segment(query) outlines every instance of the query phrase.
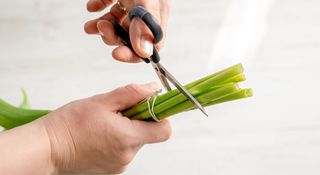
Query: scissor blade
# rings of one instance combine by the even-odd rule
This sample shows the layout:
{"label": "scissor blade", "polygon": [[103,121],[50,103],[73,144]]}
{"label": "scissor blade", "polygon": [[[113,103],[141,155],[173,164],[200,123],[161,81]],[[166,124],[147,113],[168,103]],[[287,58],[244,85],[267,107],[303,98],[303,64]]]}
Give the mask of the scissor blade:
{"label": "scissor blade", "polygon": [[208,115],[201,104],[181,85],[174,77],[169,71],[167,71],[159,62],[157,63],[153,63],[151,64],[156,64],[156,66],[158,69],[157,73],[158,72],[159,72],[171,82],[175,87],[191,101],[201,112],[207,116],[209,116]]}
{"label": "scissor blade", "polygon": [[151,62],[153,67],[154,68],[156,73],[160,80],[162,84],[165,88],[167,91],[171,91],[172,90],[165,76],[160,72],[160,68],[156,65],[156,63]]}

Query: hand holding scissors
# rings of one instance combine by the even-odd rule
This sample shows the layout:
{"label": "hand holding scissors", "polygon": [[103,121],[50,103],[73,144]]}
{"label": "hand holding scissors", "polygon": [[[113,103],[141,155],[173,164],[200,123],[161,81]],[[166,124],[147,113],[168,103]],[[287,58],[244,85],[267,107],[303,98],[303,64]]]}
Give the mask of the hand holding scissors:
{"label": "hand holding scissors", "polygon": [[[95,12],[104,13],[103,15],[96,19],[89,21],[85,24],[85,31],[89,34],[95,34],[100,35],[104,43],[110,46],[116,46],[112,53],[112,55],[116,60],[124,62],[129,62],[133,63],[142,61],[137,56],[144,57],[150,57],[153,53],[153,36],[148,28],[141,19],[135,18],[132,20],[129,19],[128,14],[131,9],[138,4],[141,5],[150,12],[157,21],[163,31],[164,37],[165,38],[170,6],[170,0],[99,0],[89,0],[87,6],[88,12]],[[129,33],[130,38],[134,52],[127,47],[123,46],[122,41],[115,33],[112,25],[109,21],[112,19],[115,20],[125,28]],[[164,44],[165,39],[162,39],[155,47],[160,50]]]}
{"label": "hand holding scissors", "polygon": [[[160,64],[160,57],[158,52],[154,45],[153,48],[153,53],[149,58],[145,58],[141,57],[142,60],[147,63],[151,63],[160,80],[162,84],[166,89],[168,91],[172,90],[171,89],[170,84],[169,86],[168,80],[183,94],[200,110],[207,116],[207,115],[204,109],[200,103],[181,85],[174,77],[171,73],[164,68],[165,67]],[[156,22],[151,14],[147,11],[146,11],[144,7],[138,5],[133,8],[129,13],[129,19],[132,20],[135,18],[138,18],[142,20],[148,27],[152,33],[154,37],[154,39],[153,43],[156,44],[162,39],[163,35],[161,28]],[[123,44],[133,50],[129,35],[127,31],[119,24],[114,20],[109,21],[111,22],[114,28],[115,32],[122,40]]]}

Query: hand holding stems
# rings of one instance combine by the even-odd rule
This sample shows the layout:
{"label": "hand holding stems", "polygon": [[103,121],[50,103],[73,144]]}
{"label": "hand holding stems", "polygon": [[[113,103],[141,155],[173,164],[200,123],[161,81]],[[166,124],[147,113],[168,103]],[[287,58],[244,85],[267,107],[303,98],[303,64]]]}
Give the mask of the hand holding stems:
{"label": "hand holding stems", "polygon": [[[154,84],[136,85],[129,85],[105,94],[98,95],[85,99],[72,102],[52,112],[46,116],[28,124],[0,133],[1,156],[0,161],[0,174],[28,174],[83,173],[87,174],[104,173],[111,174],[120,173],[124,171],[139,149],[145,144],[161,142],[167,140],[171,134],[171,129],[168,121],[164,120],[158,123],[134,120],[130,120],[119,112],[135,104],[153,94],[159,88]],[[15,164],[15,168],[11,167]]]}
{"label": "hand holding stems", "polygon": [[[119,0],[119,3],[115,3],[115,0],[89,0],[87,4],[87,8],[89,12],[97,12],[101,11],[110,6],[112,6],[109,12],[98,18],[87,22],[84,27],[85,31],[89,34],[97,34],[101,35],[103,41],[108,45],[117,46],[113,51],[112,56],[117,60],[125,62],[140,62],[141,60],[135,54],[136,53],[141,57],[147,58],[151,56],[153,52],[153,36],[151,32],[141,19],[135,18],[131,21],[129,19],[127,13],[129,11],[136,5],[141,5],[145,7],[155,18],[162,29],[164,33],[164,38],[166,35],[167,21],[169,13],[169,6],[170,0]],[[110,19],[114,19],[124,26],[129,32],[130,38],[133,48],[135,52],[134,54],[127,46],[123,46],[120,38],[116,36],[112,25],[109,21]],[[156,47],[158,50],[161,49],[164,43],[164,39],[163,38],[160,43]],[[125,11],[120,9],[119,4],[126,9]]]}

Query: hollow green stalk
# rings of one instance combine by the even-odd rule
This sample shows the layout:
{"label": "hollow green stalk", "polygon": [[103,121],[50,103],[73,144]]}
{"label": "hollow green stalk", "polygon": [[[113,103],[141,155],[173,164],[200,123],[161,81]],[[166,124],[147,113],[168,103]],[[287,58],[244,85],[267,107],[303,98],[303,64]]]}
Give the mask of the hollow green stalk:
{"label": "hollow green stalk", "polygon": [[[216,85],[222,84],[226,82],[237,82],[244,81],[245,79],[244,75],[242,74],[244,70],[242,65],[241,64],[237,64],[235,65],[230,67],[223,70],[207,76],[196,81],[190,83],[184,86],[192,95],[194,95],[206,89]],[[182,96],[177,89],[164,94],[159,96],[158,95],[155,105],[157,105],[163,102],[165,102],[175,96],[177,96],[175,100],[176,100],[175,103],[179,103],[179,102],[187,100],[186,97],[182,97]],[[137,115],[138,113],[145,112],[148,110],[148,105],[146,99],[135,106],[123,112],[123,115],[130,117],[131,116]],[[162,110],[168,109],[164,107]],[[154,110],[158,110],[160,109],[156,109]]]}
{"label": "hollow green stalk", "polygon": [[[240,90],[239,86],[237,84],[233,83],[229,83],[229,84],[222,85],[221,87],[212,89],[205,92],[200,95],[195,97],[199,102],[203,105],[213,100],[216,100],[221,98],[229,94],[231,94]],[[155,115],[160,119],[167,117],[186,110],[190,109],[194,107],[194,105],[191,101],[187,100],[177,104],[171,103],[173,104],[169,108],[164,111],[158,112],[154,111]],[[151,118],[150,112],[148,110],[146,111],[138,114],[132,117],[132,119],[145,120]],[[155,108],[157,107],[156,105]]]}

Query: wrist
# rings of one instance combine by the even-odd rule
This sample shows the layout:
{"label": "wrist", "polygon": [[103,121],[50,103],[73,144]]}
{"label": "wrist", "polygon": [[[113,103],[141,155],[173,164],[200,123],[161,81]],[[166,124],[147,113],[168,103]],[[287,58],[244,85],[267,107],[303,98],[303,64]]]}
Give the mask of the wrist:
{"label": "wrist", "polygon": [[56,174],[56,168],[52,159],[52,150],[50,140],[45,123],[42,119],[39,119],[29,124],[31,125],[27,127],[33,128],[29,130],[32,130],[37,133],[38,136],[33,138],[38,139],[38,145],[41,145],[39,148],[41,152],[43,163],[44,169],[45,174],[50,174],[48,175]]}
{"label": "wrist", "polygon": [[[5,131],[0,134],[0,143],[1,147],[0,152],[1,157],[0,162],[0,174],[38,174],[49,175],[55,173],[55,168],[52,163],[51,158],[51,151],[49,139],[46,130],[42,121],[41,120],[37,120],[30,123],[16,128]],[[13,169],[12,165],[16,165]]]}
{"label": "wrist", "polygon": [[72,136],[71,135],[70,131],[67,125],[64,121],[63,119],[63,115],[58,115],[58,117],[56,117],[57,113],[59,113],[58,111],[54,111],[42,119],[42,122],[46,131],[47,136],[50,144],[50,152],[51,150],[50,159],[51,163],[54,168],[55,175],[56,174],[60,174],[64,172],[68,172],[71,171],[73,162],[74,162],[75,156],[75,148]]}

